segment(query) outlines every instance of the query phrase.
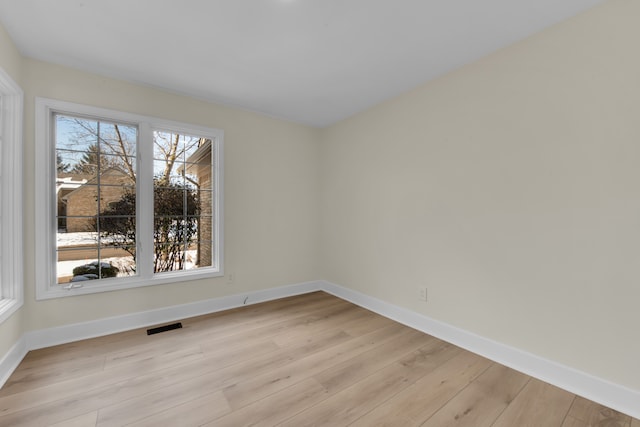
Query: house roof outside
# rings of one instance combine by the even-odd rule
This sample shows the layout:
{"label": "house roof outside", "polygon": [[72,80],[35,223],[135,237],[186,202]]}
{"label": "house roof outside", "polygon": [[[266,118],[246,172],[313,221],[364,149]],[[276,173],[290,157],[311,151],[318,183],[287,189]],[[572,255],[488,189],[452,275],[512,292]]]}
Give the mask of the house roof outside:
{"label": "house roof outside", "polygon": [[[56,180],[56,190],[58,193],[60,189],[70,189],[71,191],[64,195],[65,200],[72,196],[86,184],[97,184],[98,180],[98,176],[87,174],[70,174],[66,178],[64,174],[60,174]],[[105,176],[118,176],[122,177],[127,176],[127,173],[116,167],[110,167],[100,174],[100,176],[103,180]]]}
{"label": "house roof outside", "polygon": [[178,174],[182,174],[185,170],[185,173],[194,173],[193,169],[198,166],[201,161],[211,154],[211,140],[207,139],[200,147],[186,159],[186,171],[184,165],[180,165],[177,169]]}
{"label": "house roof outside", "polygon": [[56,180],[56,194],[57,194],[64,190],[74,190],[80,187],[88,182],[87,176],[78,174],[62,174],[58,173]]}

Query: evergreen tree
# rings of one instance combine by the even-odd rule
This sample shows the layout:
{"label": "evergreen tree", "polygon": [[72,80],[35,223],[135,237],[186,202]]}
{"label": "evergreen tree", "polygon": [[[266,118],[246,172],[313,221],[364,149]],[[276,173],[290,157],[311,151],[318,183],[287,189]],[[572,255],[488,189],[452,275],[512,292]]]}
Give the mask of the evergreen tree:
{"label": "evergreen tree", "polygon": [[75,164],[71,171],[71,172],[79,174],[97,175],[99,172],[103,172],[107,169],[111,167],[117,166],[118,162],[110,156],[100,155],[97,144],[91,144],[88,148],[87,152],[85,152],[79,162]]}

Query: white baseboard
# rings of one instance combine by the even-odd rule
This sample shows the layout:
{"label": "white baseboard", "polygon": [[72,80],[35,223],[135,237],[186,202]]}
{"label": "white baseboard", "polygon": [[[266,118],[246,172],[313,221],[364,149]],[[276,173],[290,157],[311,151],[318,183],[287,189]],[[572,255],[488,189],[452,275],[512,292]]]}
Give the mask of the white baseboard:
{"label": "white baseboard", "polygon": [[640,419],[640,391],[630,389],[512,347],[499,343],[406,309],[326,281],[314,281],[259,291],[233,295],[153,310],[40,330],[25,333],[0,361],[0,388],[6,382],[28,351],[51,346],[174,321],[267,301],[321,290],[358,305],[391,319],[451,343],[526,374],[634,417]]}
{"label": "white baseboard", "polygon": [[26,355],[28,351],[24,334],[4,356],[0,361],[0,388],[4,385],[11,375],[21,362]]}
{"label": "white baseboard", "polygon": [[512,347],[491,340],[414,312],[335,284],[324,281],[321,286],[324,291],[386,317],[473,352],[501,364],[558,387],[636,418],[640,419],[640,392],[608,381]]}
{"label": "white baseboard", "polygon": [[108,318],[34,331],[25,334],[28,351],[32,350],[115,333],[179,320],[187,318],[216,312],[300,294],[321,290],[322,282],[307,282],[299,284],[284,286],[263,290],[210,299],[201,301]]}

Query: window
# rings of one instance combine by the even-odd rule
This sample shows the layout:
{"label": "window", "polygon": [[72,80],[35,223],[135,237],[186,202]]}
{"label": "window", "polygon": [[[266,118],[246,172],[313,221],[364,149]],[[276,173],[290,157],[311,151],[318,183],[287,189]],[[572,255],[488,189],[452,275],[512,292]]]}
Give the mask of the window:
{"label": "window", "polygon": [[22,89],[0,68],[0,211],[0,322],[5,320],[23,304],[22,223],[22,134],[23,96]]}
{"label": "window", "polygon": [[37,245],[38,254],[37,299],[48,298],[188,280],[222,275],[222,155],[223,133],[218,130],[52,100],[38,98],[36,102],[36,139],[38,146],[36,161],[38,189],[36,210],[38,214]]}

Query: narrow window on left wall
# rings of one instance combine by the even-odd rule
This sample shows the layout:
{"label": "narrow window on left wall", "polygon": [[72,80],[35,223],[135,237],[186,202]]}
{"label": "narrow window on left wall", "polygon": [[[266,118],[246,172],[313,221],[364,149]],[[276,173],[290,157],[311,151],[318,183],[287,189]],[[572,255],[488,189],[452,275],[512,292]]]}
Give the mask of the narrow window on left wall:
{"label": "narrow window on left wall", "polygon": [[4,321],[21,306],[23,302],[22,213],[23,188],[22,181],[22,143],[23,93],[21,89],[4,70],[0,69],[0,225],[0,322]]}

